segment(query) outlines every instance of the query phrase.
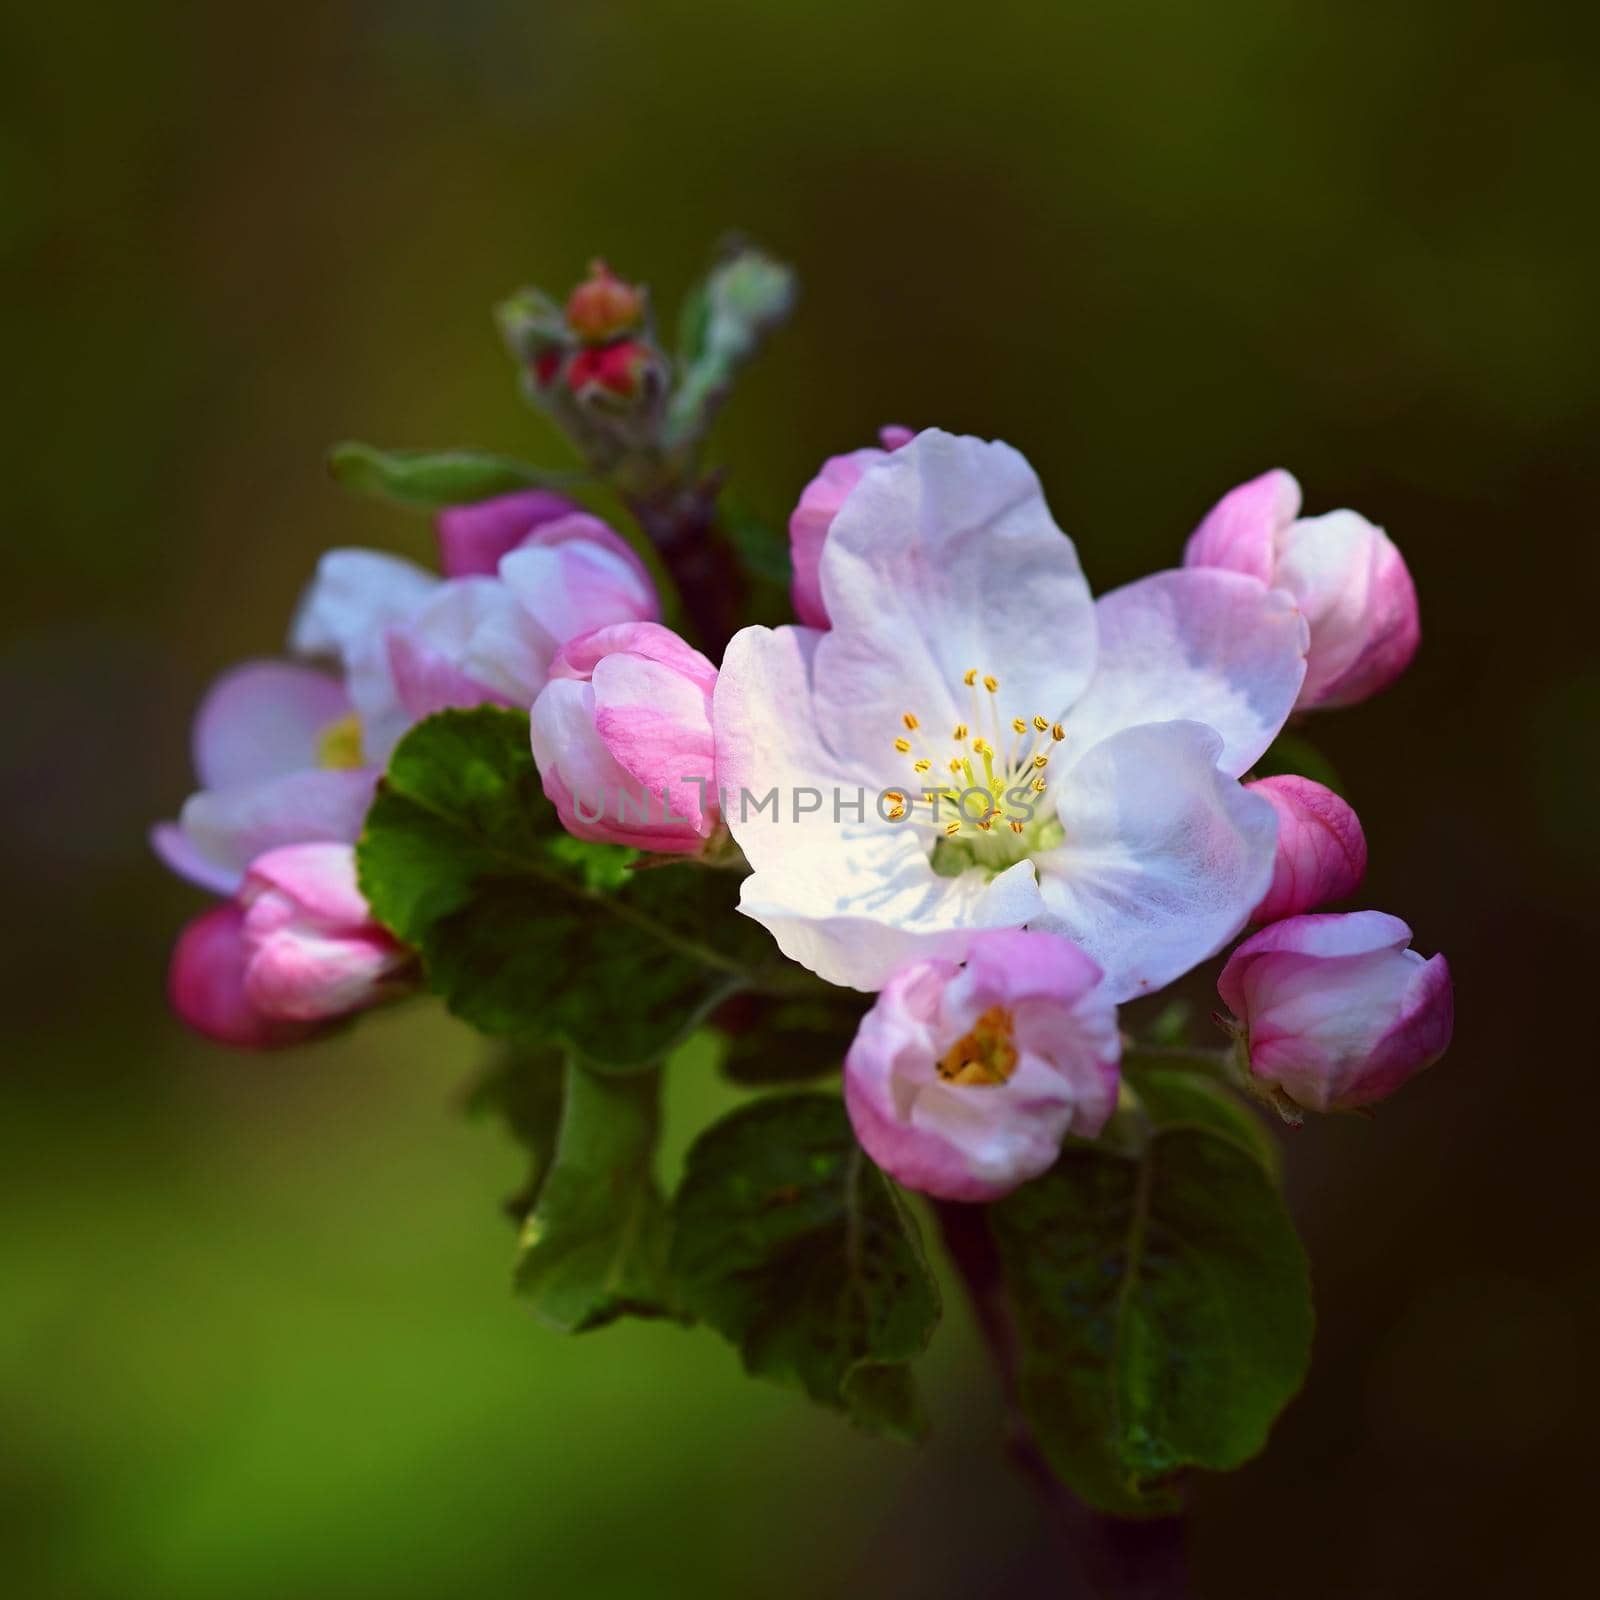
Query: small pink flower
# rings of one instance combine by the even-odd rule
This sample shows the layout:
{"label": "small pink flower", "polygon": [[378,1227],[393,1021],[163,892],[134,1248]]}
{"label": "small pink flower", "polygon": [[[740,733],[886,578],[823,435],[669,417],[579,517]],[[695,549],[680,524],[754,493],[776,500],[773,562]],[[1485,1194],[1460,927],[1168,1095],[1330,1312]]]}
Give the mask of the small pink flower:
{"label": "small pink flower", "polygon": [[1396,917],[1369,911],[1340,915],[1306,915],[1274,923],[1240,945],[1221,972],[1218,991],[1243,1028],[1250,1069],[1255,1078],[1278,1088],[1300,1106],[1324,1112],[1382,1100],[1444,1053],[1453,1031],[1453,994],[1448,965],[1442,954],[1426,960],[1409,948],[1412,930]]}
{"label": "small pink flower", "polygon": [[790,590],[796,618],[807,627],[828,628],[829,618],[821,590],[819,571],[822,550],[834,519],[862,475],[915,436],[910,429],[892,424],[880,430],[880,448],[868,447],[827,459],[816,477],[805,487],[789,522],[793,576]]}
{"label": "small pink flower", "polygon": [[442,569],[447,578],[496,575],[500,559],[546,524],[582,511],[581,506],[561,495],[538,489],[530,489],[460,506],[448,507],[439,513],[436,526]]}
{"label": "small pink flower", "polygon": [[246,1048],[272,1048],[301,1042],[329,1023],[387,1000],[410,987],[412,959],[372,918],[356,885],[353,849],[339,844],[305,844],[270,851],[252,863],[237,898],[194,919],[180,935],[169,971],[169,997],[178,1017],[197,1031],[220,1042]]}
{"label": "small pink flower", "polygon": [[1325,786],[1300,776],[1281,775],[1246,784],[1244,788],[1268,800],[1278,817],[1278,834],[1272,882],[1267,894],[1250,915],[1252,923],[1267,923],[1298,915],[1352,894],[1364,878],[1367,862],[1367,846],[1360,823],[1351,806]]}
{"label": "small pink flower", "polygon": [[1307,672],[1296,706],[1301,710],[1347,706],[1379,692],[1401,674],[1414,656],[1420,637],[1416,592],[1402,556],[1384,531],[1351,510],[1338,510],[1315,518],[1299,518],[1301,496],[1298,482],[1286,471],[1274,470],[1231,491],[1207,515],[1186,545],[1185,567],[1228,567],[1292,592],[1311,629]]}
{"label": "small pink flower", "polygon": [[1099,988],[1102,972],[1075,944],[1054,934],[996,929],[975,936],[964,964],[940,958],[916,961],[895,972],[862,1022],[845,1061],[845,1099],[857,1136],[873,1160],[905,1186],[950,1200],[988,1201],[1006,1193],[1052,1166],[1064,1136],[1098,1136],[1116,1106],[1121,1048],[1115,1007]]}
{"label": "small pink flower", "polygon": [[565,644],[551,664],[549,682],[532,706],[532,746],[543,784],[565,827],[578,837],[663,852],[688,853],[699,850],[718,825],[714,740],[711,723],[711,697],[718,673],[710,661],[668,629],[651,621],[604,627]]}

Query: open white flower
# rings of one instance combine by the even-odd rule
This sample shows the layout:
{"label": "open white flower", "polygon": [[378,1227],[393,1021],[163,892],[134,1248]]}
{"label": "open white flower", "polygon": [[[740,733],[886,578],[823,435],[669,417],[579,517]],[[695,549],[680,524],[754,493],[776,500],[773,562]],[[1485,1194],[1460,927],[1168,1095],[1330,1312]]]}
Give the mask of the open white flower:
{"label": "open white flower", "polygon": [[1053,522],[1034,471],[1012,447],[930,430],[868,470],[836,516],[823,551],[820,580],[831,628],[746,628],[729,644],[715,695],[715,725],[725,819],[753,867],[740,908],[769,929],[785,953],[829,981],[874,991],[908,958],[963,955],[976,930],[1027,925],[1071,937],[1105,970],[1107,991],[1118,1001],[1161,987],[1218,950],[1241,928],[1271,882],[1276,825],[1271,807],[1237,783],[1284,723],[1304,676],[1308,629],[1291,596],[1242,573],[1197,569],[1162,572],[1092,601],[1071,542]]}

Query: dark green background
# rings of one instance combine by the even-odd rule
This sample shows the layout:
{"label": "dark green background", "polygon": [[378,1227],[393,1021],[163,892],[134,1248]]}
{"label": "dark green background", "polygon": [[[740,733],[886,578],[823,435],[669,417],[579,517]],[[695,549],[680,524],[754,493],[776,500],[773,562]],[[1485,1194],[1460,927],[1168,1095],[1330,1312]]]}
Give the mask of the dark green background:
{"label": "dark green background", "polygon": [[[626,0],[27,7],[13,0],[0,96],[7,428],[4,865],[7,1047],[0,1071],[0,1501],[8,1587],[30,1597],[989,1594],[1038,1557],[1034,1506],[1000,1459],[992,1390],[963,1313],[949,1317],[928,1371],[938,1433],[922,1455],[864,1440],[785,1393],[749,1384],[710,1334],[634,1326],[567,1343],[533,1325],[507,1292],[512,1238],[494,1211],[518,1164],[502,1135],[451,1113],[475,1044],[425,1008],[297,1056],[239,1059],[183,1037],[161,1006],[167,944],[200,901],[154,866],[141,834],[187,790],[186,719],[215,669],[278,646],[294,595],[324,545],[365,542],[425,554],[425,522],[342,498],[321,476],[322,447],[351,433],[394,445],[476,444],[558,459],[555,441],[519,409],[487,308],[524,279],[561,289],[597,250],[672,303],[723,228],[738,225],[800,265],[806,304],[739,396],[718,441],[744,499],[781,516],[818,460],[894,420],[1004,436],[1029,453],[1097,588],[1168,562],[1216,493],[1274,463],[1300,474],[1313,511],[1351,503],[1392,529],[1422,591],[1425,645],[1414,671],[1382,700],[1317,724],[1367,823],[1373,863],[1364,902],[1404,915],[1457,972],[1457,1047],[1373,1121],[1318,1122],[1290,1140],[1291,1197],[1313,1253],[1322,1316],[1313,1379],[1257,1465],[1197,1491],[1196,1565],[1208,1596],[1570,1594],[1589,1513],[1578,1308],[1595,1291],[1592,959],[1595,887],[1597,299],[1595,11],[1556,0],[981,4]],[[703,1060],[676,1074],[675,1146],[718,1097]]]}

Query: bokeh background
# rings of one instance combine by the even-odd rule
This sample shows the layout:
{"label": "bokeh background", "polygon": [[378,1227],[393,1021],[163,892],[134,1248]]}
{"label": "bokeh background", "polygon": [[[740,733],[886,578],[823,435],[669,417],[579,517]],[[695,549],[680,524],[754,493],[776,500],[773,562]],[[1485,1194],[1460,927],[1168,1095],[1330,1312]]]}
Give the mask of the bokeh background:
{"label": "bokeh background", "polygon": [[[1597,868],[1595,534],[1600,246],[1593,195],[1600,12],[1561,0],[1227,0],[1223,3],[855,0],[416,0],[35,7],[8,0],[0,171],[9,396],[3,651],[6,1043],[0,1067],[0,1532],[10,1593],[56,1597],[965,1595],[1000,1592],[1038,1556],[1037,1511],[1000,1456],[993,1392],[964,1312],[952,1310],[928,1365],[937,1433],[922,1453],[864,1439],[785,1392],[749,1384],[713,1335],[634,1325],[568,1343],[536,1326],[508,1292],[512,1238],[495,1205],[518,1176],[509,1140],[455,1107],[478,1047],[448,1020],[416,1007],[301,1055],[240,1059],[182,1036],[161,1003],[167,944],[199,899],[156,868],[142,834],[187,792],[186,719],[209,676],[237,657],[274,651],[317,552],[338,542],[428,553],[426,521],[339,495],[319,464],[331,439],[493,447],[558,462],[557,442],[519,406],[488,307],[524,280],[562,291],[597,251],[671,305],[730,225],[799,264],[806,304],[745,385],[717,438],[740,498],[780,519],[818,460],[893,420],[1001,435],[1031,456],[1098,589],[1167,562],[1217,493],[1274,463],[1299,473],[1313,511],[1351,503],[1397,536],[1421,589],[1426,644],[1414,671],[1380,701],[1317,723],[1374,846],[1366,903],[1402,914],[1456,969],[1460,1019],[1451,1056],[1370,1121],[1321,1121],[1292,1138],[1290,1194],[1312,1252],[1321,1311],[1314,1374],[1259,1463],[1194,1493],[1197,1585],[1215,1597],[1564,1595],[1585,1589],[1594,1408],[1580,1354],[1596,1285],[1593,967]],[[701,1058],[675,1074],[673,1148],[726,1096]]]}

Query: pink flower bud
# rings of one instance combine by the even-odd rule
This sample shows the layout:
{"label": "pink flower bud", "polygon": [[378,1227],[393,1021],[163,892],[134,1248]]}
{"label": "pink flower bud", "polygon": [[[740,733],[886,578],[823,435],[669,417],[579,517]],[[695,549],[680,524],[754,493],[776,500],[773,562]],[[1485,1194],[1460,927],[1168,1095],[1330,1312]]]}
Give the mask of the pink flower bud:
{"label": "pink flower bud", "polygon": [[581,506],[561,495],[539,489],[530,489],[470,504],[446,508],[439,513],[436,525],[442,568],[446,577],[494,576],[503,557],[545,524],[582,511]]}
{"label": "pink flower bud", "polygon": [[1301,776],[1280,775],[1245,784],[1245,788],[1270,802],[1278,818],[1278,834],[1272,881],[1267,894],[1251,914],[1251,922],[1266,923],[1297,915],[1352,894],[1363,879],[1367,863],[1367,847],[1361,824],[1349,804],[1324,786]]}
{"label": "pink flower bud", "polygon": [[209,1038],[243,1048],[276,1048],[314,1037],[321,1026],[405,992],[410,982],[411,957],[372,918],[356,885],[353,849],[338,844],[306,844],[271,851],[252,862],[237,899],[195,918],[179,937],[169,972],[169,999],[182,1021]]}
{"label": "pink flower bud", "polygon": [[532,748],[546,791],[566,828],[578,837],[662,852],[697,852],[719,824],[710,700],[717,676],[713,664],[667,628],[649,621],[604,627],[565,644],[551,664],[550,680],[532,707]]}
{"label": "pink flower bud", "polygon": [[637,326],[643,318],[645,298],[642,290],[619,279],[602,260],[597,259],[590,264],[590,276],[572,291],[566,305],[566,323],[573,333],[585,341],[602,342]]}
{"label": "pink flower bud", "polygon": [[792,570],[791,596],[796,618],[806,626],[826,629],[830,624],[820,585],[819,572],[822,550],[832,523],[847,498],[865,472],[914,438],[912,430],[892,424],[880,430],[880,448],[868,447],[827,459],[816,477],[805,487],[789,522]]}
{"label": "pink flower bud", "polygon": [[625,401],[635,401],[656,385],[662,374],[660,359],[648,346],[637,340],[624,340],[604,347],[587,347],[576,352],[566,368],[566,379],[569,389],[581,399],[599,394]]}
{"label": "pink flower bud", "polygon": [[1216,566],[1244,572],[1293,593],[1311,629],[1306,677],[1297,701],[1297,710],[1331,708],[1356,703],[1386,688],[1409,665],[1421,638],[1415,591],[1403,558],[1386,533],[1353,511],[1341,510],[1313,518],[1299,518],[1300,490],[1292,475],[1277,469],[1234,489],[1213,508],[1190,539],[1185,552],[1185,566]]}
{"label": "pink flower bud", "polygon": [[1239,945],[1225,966],[1218,983],[1221,997],[1241,1023],[1251,1073],[1301,1106],[1323,1112],[1367,1104],[1384,1098],[1444,1053],[1453,1028],[1453,995],[1448,965],[1442,954],[1426,960],[1409,948],[1411,929],[1397,918],[1370,911],[1339,915],[1300,915],[1271,925]]}
{"label": "pink flower bud", "polygon": [[999,929],[977,934],[963,964],[939,958],[914,961],[894,974],[861,1024],[845,1061],[844,1096],[856,1133],[870,1157],[904,1185],[948,1200],[991,1201],[1050,1167],[1066,1135],[1098,1136],[1116,1106],[1121,1048],[1115,1008],[1098,987],[1102,972],[1074,943],[1053,934]]}

